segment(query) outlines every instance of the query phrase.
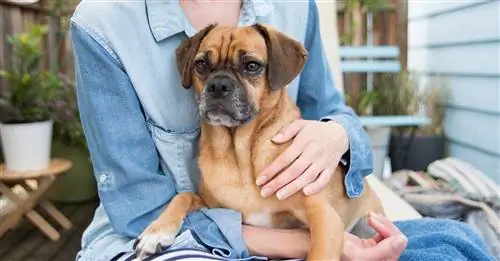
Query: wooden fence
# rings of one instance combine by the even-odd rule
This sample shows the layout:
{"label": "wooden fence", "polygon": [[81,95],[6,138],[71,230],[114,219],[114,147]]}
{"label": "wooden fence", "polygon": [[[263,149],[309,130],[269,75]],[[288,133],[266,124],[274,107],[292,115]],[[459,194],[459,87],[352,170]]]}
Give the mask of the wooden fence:
{"label": "wooden fence", "polygon": [[[69,9],[65,17],[55,17],[50,15],[50,11],[43,8],[44,4],[47,0],[39,0],[42,2],[37,5],[21,5],[13,4],[4,0],[0,0],[0,68],[9,68],[12,52],[11,48],[6,42],[6,36],[16,34],[22,32],[28,29],[30,25],[43,23],[49,25],[50,33],[44,43],[44,48],[46,51],[46,56],[44,60],[44,65],[48,68],[55,68],[71,77],[74,75],[73,58],[70,39],[68,34],[62,37],[57,35],[57,31],[64,30],[67,25],[66,21],[71,13]],[[406,51],[407,45],[406,34],[406,5],[406,1],[402,0],[388,0],[391,7],[383,11],[377,12],[374,16],[373,28],[375,45],[399,45],[401,50],[401,61],[404,68],[406,65]],[[339,1],[337,13],[338,13],[338,24],[339,34],[343,35],[345,26],[343,1]],[[0,82],[0,91],[6,82]],[[349,85],[349,81],[346,81],[346,85]],[[62,24],[57,22],[61,19]],[[362,24],[366,24],[365,19]],[[366,33],[366,25],[364,29]]]}
{"label": "wooden fence", "polygon": [[[408,4],[406,0],[385,0],[385,7],[373,13],[372,18],[372,45],[389,45],[398,46],[400,50],[400,54],[399,59],[403,70],[406,70],[407,64],[407,10]],[[350,97],[350,104],[358,114],[362,114],[363,110],[359,107],[367,77],[367,73],[350,73],[344,75],[344,89]],[[345,11],[345,7],[346,1],[338,1],[338,29],[341,40],[346,31],[349,26],[348,17]],[[357,35],[356,42],[362,45],[367,44],[367,16],[364,14],[358,22],[361,26],[361,35]],[[381,73],[374,73],[374,79],[378,79]]]}
{"label": "wooden fence", "polygon": [[[406,68],[407,60],[407,0],[386,0],[387,4],[386,8],[380,10],[373,14],[373,45],[394,45],[399,46],[401,53],[401,62],[403,67]],[[344,35],[346,27],[345,1],[338,1],[337,9],[338,19],[338,25],[339,35]],[[366,16],[364,16],[361,22],[363,25],[362,27],[363,43],[367,43],[367,35]]]}
{"label": "wooden fence", "polygon": [[[0,0],[0,69],[9,69],[11,64],[13,54],[11,45],[7,41],[7,37],[15,35],[25,32],[33,25],[42,24],[48,25],[49,32],[43,41],[44,58],[42,62],[43,68],[66,73],[71,76],[74,74],[74,70],[73,59],[69,35],[64,35],[67,28],[62,27],[66,21],[68,17],[60,17],[53,14],[53,11],[45,7],[46,0],[41,0],[39,4],[29,5],[21,5],[4,0]],[[6,81],[0,79],[0,90],[5,90],[6,86]]]}

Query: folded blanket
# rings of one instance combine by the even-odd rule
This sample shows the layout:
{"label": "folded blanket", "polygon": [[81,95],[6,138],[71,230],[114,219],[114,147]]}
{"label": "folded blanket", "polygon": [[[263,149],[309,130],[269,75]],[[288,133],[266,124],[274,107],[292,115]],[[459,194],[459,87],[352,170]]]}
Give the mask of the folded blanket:
{"label": "folded blanket", "polygon": [[[422,218],[424,219],[396,222],[397,226],[408,236],[408,244],[407,248],[401,257],[400,261],[489,261],[494,261],[495,257],[487,247],[482,239],[472,227],[462,222],[446,219]],[[496,255],[498,261],[498,249]]]}
{"label": "folded blanket", "polygon": [[[396,171],[385,183],[417,210],[422,216],[460,221],[468,226],[475,232],[474,237],[478,236],[488,250],[496,259],[500,261],[500,200],[499,193],[500,187],[495,182],[466,162],[453,158],[447,158],[431,163],[427,172],[416,172],[408,170]],[[420,233],[416,230],[417,239]],[[446,230],[439,233],[447,234]],[[412,234],[416,231],[408,231]],[[473,260],[483,260],[481,259],[469,259]]]}

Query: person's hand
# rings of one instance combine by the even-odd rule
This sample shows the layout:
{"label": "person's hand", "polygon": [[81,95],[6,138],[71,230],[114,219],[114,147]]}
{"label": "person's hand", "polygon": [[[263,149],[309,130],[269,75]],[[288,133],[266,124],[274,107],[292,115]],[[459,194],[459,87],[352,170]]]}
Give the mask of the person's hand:
{"label": "person's hand", "polygon": [[324,122],[304,120],[296,120],[279,131],[272,141],[278,144],[284,143],[293,139],[291,145],[281,154],[265,169],[259,175],[256,182],[258,186],[264,185],[261,190],[262,197],[266,197],[271,195],[277,191],[276,195],[279,200],[284,199],[302,190],[305,195],[312,195],[322,190],[328,183],[333,175],[342,155],[347,151],[349,142],[347,136],[347,131],[339,124],[333,121]]}
{"label": "person's hand", "polygon": [[375,214],[371,214],[369,220],[369,225],[377,232],[376,235],[368,239],[361,239],[349,233],[345,233],[345,244],[341,261],[397,261],[402,253],[405,249],[407,244],[407,239],[391,221],[381,215]]}

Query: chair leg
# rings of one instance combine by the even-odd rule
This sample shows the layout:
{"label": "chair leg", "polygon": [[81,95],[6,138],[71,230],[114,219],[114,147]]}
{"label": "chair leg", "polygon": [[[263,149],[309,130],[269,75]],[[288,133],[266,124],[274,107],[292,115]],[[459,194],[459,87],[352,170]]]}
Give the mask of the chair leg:
{"label": "chair leg", "polygon": [[49,215],[58,223],[64,228],[67,230],[71,229],[72,225],[72,222],[65,216],[50,202],[46,200],[43,200],[40,204],[42,208],[44,208]]}
{"label": "chair leg", "polygon": [[32,209],[37,203],[43,195],[50,187],[55,181],[53,178],[45,178],[39,180],[39,184],[38,189],[34,190],[28,189],[28,198],[24,199],[13,193],[12,190],[2,183],[0,183],[0,192],[17,205],[18,210],[11,214],[13,219],[5,222],[5,227],[0,227],[0,232],[4,233],[13,226],[15,216],[17,211],[22,213],[37,227],[46,235],[52,240],[56,241],[60,238],[60,234],[44,219],[37,212]]}
{"label": "chair leg", "polygon": [[13,228],[18,224],[22,217],[23,216],[21,212],[20,214],[19,211],[15,211],[12,213],[10,213],[3,217],[2,218],[0,221],[0,238],[2,238],[9,230]]}
{"label": "chair leg", "polygon": [[[39,205],[60,225],[64,228],[68,230],[71,229],[72,225],[71,221],[64,216],[51,202],[47,200],[42,198]],[[29,192],[30,191],[34,191],[33,188],[26,183],[22,183],[21,185]]]}
{"label": "chair leg", "polygon": [[26,213],[27,218],[37,227],[47,236],[51,239],[51,240],[56,241],[60,238],[60,233],[44,219],[37,212],[33,210],[31,210]]}
{"label": "chair leg", "polygon": [[[0,238],[8,231],[16,226],[19,222],[23,216],[24,212],[22,208],[18,207],[10,213],[7,214],[1,218],[0,219]],[[12,196],[16,196],[4,183],[0,182],[0,195],[5,195],[7,199],[11,200],[12,202]],[[15,201],[13,202],[17,205]]]}

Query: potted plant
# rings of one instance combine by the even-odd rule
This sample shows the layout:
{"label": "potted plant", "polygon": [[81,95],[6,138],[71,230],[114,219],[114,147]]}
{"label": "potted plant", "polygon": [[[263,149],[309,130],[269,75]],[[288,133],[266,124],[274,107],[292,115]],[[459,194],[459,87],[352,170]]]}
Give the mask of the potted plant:
{"label": "potted plant", "polygon": [[407,71],[403,71],[399,74],[387,75],[381,75],[376,82],[376,87],[379,94],[379,102],[374,108],[374,114],[411,115],[416,115],[422,108],[426,116],[431,120],[431,124],[423,127],[418,127],[412,135],[412,131],[411,127],[398,127],[391,130],[389,145],[389,157],[391,160],[391,167],[392,171],[407,169],[417,171],[424,171],[430,163],[445,156],[445,139],[443,129],[443,122],[445,110],[443,103],[445,98],[446,90],[445,86],[439,83],[439,79],[435,77],[429,79],[428,84],[423,87],[421,93],[419,90],[420,83],[417,76],[410,75]]}
{"label": "potted plant", "polygon": [[[386,159],[388,155],[389,142],[390,134],[390,127],[384,126],[379,126],[375,127],[365,127],[365,130],[370,139],[372,149],[373,161],[373,172],[378,176],[383,174],[384,167]],[[350,96],[346,93],[346,101],[349,106],[354,109],[357,115],[362,116],[368,116],[372,115],[371,108],[375,105],[379,103],[379,95],[377,91],[361,91],[358,103],[354,104]]]}
{"label": "potted plant", "polygon": [[54,111],[58,110],[55,103],[60,97],[61,83],[56,75],[49,71],[41,69],[41,61],[43,54],[40,44],[43,37],[48,31],[46,26],[34,26],[29,31],[6,39],[12,46],[14,53],[10,70],[0,70],[0,76],[7,79],[8,85],[7,91],[0,92],[0,132],[2,148],[5,165],[8,170],[18,172],[33,171],[47,168],[50,161]]}

